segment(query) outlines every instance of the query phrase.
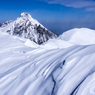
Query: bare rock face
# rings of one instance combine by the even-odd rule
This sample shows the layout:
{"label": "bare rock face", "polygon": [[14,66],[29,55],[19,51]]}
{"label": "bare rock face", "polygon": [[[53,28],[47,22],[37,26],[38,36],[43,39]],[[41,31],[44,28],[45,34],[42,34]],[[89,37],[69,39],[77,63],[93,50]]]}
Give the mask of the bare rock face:
{"label": "bare rock face", "polygon": [[[30,14],[26,13],[22,13],[17,19],[18,20],[12,21],[7,21],[6,23],[2,24],[1,28],[2,27],[7,29],[5,29],[5,32],[7,32],[12,35],[15,35],[20,36],[24,38],[30,39],[32,41],[36,42],[38,44],[43,44],[41,43],[48,41],[46,40],[52,39],[57,37],[57,34],[56,34],[52,32],[47,29],[36,20],[32,18]],[[9,28],[6,28],[7,26]]]}

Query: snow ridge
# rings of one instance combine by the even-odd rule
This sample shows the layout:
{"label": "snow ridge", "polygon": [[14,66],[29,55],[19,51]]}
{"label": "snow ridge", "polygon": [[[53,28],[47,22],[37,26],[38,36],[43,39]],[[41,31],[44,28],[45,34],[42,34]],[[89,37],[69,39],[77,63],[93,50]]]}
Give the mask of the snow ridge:
{"label": "snow ridge", "polygon": [[67,31],[60,35],[57,39],[59,39],[64,40],[73,44],[84,45],[95,44],[95,30],[90,29],[86,28],[76,28],[72,29],[68,31]]}

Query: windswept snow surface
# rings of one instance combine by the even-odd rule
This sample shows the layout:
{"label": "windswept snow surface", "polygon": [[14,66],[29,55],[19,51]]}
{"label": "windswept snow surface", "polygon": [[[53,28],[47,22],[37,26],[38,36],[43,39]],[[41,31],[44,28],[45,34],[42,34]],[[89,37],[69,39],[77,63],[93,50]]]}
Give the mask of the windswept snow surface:
{"label": "windswept snow surface", "polygon": [[95,71],[94,73],[88,76],[85,80],[80,86],[78,91],[76,95],[95,95]]}
{"label": "windswept snow surface", "polygon": [[[53,40],[46,43],[42,47],[35,44],[29,41],[30,40],[26,41],[18,38],[14,36],[11,36],[5,33],[0,32],[0,95],[72,95],[95,95],[95,44],[85,45],[75,45],[69,42],[57,40],[55,42],[55,46],[61,46],[61,48],[53,48],[47,49],[49,46],[49,44],[51,48],[54,44]],[[65,44],[67,45],[61,45],[60,41]]]}

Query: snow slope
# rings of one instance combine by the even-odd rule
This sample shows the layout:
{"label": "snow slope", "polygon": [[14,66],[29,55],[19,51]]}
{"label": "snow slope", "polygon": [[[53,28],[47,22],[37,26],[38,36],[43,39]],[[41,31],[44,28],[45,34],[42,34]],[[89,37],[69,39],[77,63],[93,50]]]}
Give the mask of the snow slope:
{"label": "snow slope", "polygon": [[39,45],[32,41],[28,39],[27,39],[25,43],[26,46],[34,48],[32,47],[37,48],[39,47]]}
{"label": "snow slope", "polygon": [[76,29],[72,29],[63,33],[63,34],[58,37],[58,39],[64,40],[74,44],[84,45],[95,44],[95,30],[93,30],[86,28],[74,28]]}
{"label": "snow slope", "polygon": [[[85,45],[74,45],[67,41],[55,40],[55,45],[53,40],[49,41],[42,46],[43,47],[39,46],[29,41],[31,40],[24,40],[18,37],[12,36],[5,33],[0,32],[0,95],[71,95],[72,92],[72,95],[94,95],[95,89],[94,90],[95,84],[94,85],[95,71],[95,44]],[[49,44],[52,48],[53,44],[56,47],[60,46],[60,48],[54,48],[47,49],[48,47]],[[67,45],[61,45],[60,41],[65,44]]]}
{"label": "snow slope", "polygon": [[76,95],[95,95],[95,71],[94,73],[88,76],[85,80],[80,86],[78,91]]}
{"label": "snow slope", "polygon": [[27,13],[23,13],[14,21],[7,21],[7,22],[2,24],[1,28],[0,28],[2,32],[6,32],[12,35],[16,35],[24,38],[30,39],[32,41],[36,42],[38,44],[42,44],[42,43],[47,41],[47,40],[56,38],[58,36],[56,34],[52,32],[47,29],[35,19],[31,17],[31,15]]}
{"label": "snow slope", "polygon": [[40,45],[41,48],[50,49],[54,49],[65,48],[75,45],[73,44],[63,40],[57,39],[51,39],[46,42]]}

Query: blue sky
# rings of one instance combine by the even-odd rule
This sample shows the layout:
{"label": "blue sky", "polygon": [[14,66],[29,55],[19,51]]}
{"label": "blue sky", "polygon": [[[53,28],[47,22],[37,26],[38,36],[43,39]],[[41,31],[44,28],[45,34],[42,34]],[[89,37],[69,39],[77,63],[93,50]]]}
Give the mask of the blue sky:
{"label": "blue sky", "polygon": [[84,27],[88,28],[95,29],[95,0],[0,0],[0,22],[2,23],[8,20],[15,20],[22,12],[26,12],[30,14],[32,17],[36,19],[46,27],[50,30],[58,34],[60,34],[65,31],[70,29],[80,27]]}

